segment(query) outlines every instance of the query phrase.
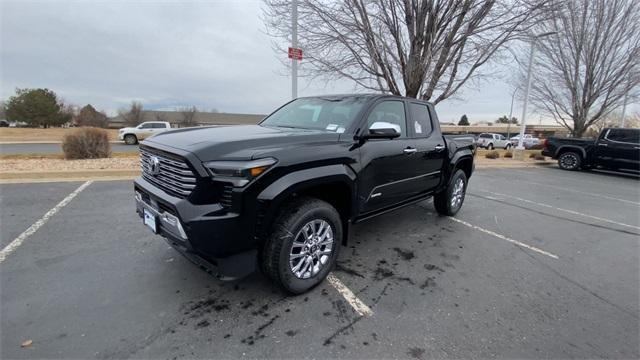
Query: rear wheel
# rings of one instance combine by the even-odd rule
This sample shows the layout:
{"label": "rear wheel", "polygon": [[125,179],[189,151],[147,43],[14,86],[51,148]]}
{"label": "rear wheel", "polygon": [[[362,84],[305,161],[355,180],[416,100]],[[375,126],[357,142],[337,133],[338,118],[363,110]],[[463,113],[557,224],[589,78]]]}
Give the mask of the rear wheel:
{"label": "rear wheel", "polygon": [[580,169],[581,163],[581,157],[578,153],[574,152],[565,152],[558,157],[558,165],[561,169],[565,170],[574,171]]}
{"label": "rear wheel", "polygon": [[135,135],[131,134],[128,134],[124,136],[124,140],[127,145],[134,145],[138,143],[137,137]]}
{"label": "rear wheel", "polygon": [[293,294],[301,294],[311,289],[323,281],[334,266],[339,253],[342,236],[342,225],[340,217],[336,209],[326,202],[318,199],[310,198],[301,198],[293,201],[282,209],[264,246],[261,258],[262,272],[286,291]]}
{"label": "rear wheel", "polygon": [[451,181],[445,190],[435,195],[433,200],[435,209],[439,214],[447,216],[454,216],[460,209],[464,201],[467,184],[467,178],[463,170],[459,169],[455,171],[455,172]]}

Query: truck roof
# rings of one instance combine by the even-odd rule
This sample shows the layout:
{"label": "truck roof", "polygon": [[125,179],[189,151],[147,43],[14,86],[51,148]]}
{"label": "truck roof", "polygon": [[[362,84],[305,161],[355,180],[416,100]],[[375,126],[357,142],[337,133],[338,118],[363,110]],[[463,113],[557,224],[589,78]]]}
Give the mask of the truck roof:
{"label": "truck roof", "polygon": [[323,98],[327,99],[336,100],[354,97],[367,98],[372,100],[376,100],[380,98],[394,98],[398,99],[407,100],[417,101],[425,103],[432,104],[431,102],[425,100],[413,98],[397,95],[391,94],[369,93],[355,93],[351,94],[341,94],[319,95],[315,96],[299,97],[302,98]]}

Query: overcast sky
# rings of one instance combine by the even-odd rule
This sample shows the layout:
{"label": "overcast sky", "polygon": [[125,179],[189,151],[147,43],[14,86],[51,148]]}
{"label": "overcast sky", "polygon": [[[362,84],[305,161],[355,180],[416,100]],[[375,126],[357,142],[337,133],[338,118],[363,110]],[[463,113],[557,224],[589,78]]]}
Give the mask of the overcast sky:
{"label": "overcast sky", "polygon": [[[250,113],[268,113],[291,98],[291,80],[278,58],[287,55],[274,53],[260,17],[262,3],[258,1],[99,1],[1,1],[1,80],[0,97],[5,99],[12,95],[16,87],[25,88],[45,87],[53,90],[68,102],[82,106],[89,103],[111,115],[134,100],[141,101],[146,109],[171,110],[181,106],[194,105],[203,110],[217,109],[223,112]],[[459,100],[449,100],[438,105],[441,121],[457,120],[466,113],[472,122],[481,120],[490,121],[509,112],[512,87],[499,77],[476,88],[467,88]],[[352,92],[353,85],[345,81],[326,83],[318,81],[310,83],[301,78],[298,96]],[[505,78],[510,69],[496,68],[497,75]],[[516,102],[513,115],[520,118],[521,106]],[[541,117],[532,112],[528,117],[536,124]]]}

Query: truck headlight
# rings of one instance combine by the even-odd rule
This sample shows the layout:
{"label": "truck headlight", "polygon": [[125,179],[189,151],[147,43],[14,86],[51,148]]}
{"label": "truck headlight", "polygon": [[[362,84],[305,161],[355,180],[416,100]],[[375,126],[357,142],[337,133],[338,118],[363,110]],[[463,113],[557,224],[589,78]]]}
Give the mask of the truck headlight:
{"label": "truck headlight", "polygon": [[272,157],[248,161],[212,161],[202,164],[207,168],[214,179],[227,182],[233,183],[234,186],[241,187],[245,185],[268,170],[272,166],[278,161]]}

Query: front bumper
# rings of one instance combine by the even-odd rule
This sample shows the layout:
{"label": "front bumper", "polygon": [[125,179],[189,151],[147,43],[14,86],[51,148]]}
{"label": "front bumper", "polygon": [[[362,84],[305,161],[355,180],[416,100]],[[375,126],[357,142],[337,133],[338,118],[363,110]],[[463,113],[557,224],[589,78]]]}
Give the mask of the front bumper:
{"label": "front bumper", "polygon": [[252,235],[240,215],[228,212],[219,204],[194,205],[187,200],[171,196],[167,194],[142,178],[137,178],[134,182],[136,209],[139,216],[143,218],[145,209],[157,218],[156,225],[157,233],[165,238],[169,244],[194,263],[219,277],[228,279],[243,277],[255,271],[257,267],[257,250],[251,241]]}

